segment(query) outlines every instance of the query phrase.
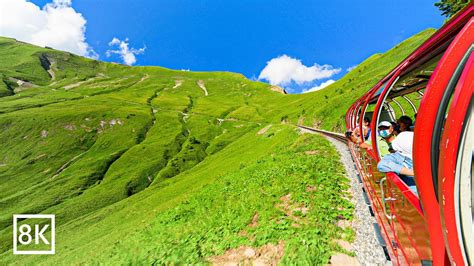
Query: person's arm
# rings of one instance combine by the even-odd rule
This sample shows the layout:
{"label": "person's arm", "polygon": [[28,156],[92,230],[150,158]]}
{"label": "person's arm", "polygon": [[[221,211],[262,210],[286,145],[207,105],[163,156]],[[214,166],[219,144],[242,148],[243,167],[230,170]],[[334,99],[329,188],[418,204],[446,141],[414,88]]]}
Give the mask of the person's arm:
{"label": "person's arm", "polygon": [[368,143],[364,142],[360,144],[359,147],[369,150],[372,150],[372,145]]}
{"label": "person's arm", "polygon": [[408,176],[414,176],[414,172],[413,169],[411,169],[403,167],[400,171],[400,174]]}

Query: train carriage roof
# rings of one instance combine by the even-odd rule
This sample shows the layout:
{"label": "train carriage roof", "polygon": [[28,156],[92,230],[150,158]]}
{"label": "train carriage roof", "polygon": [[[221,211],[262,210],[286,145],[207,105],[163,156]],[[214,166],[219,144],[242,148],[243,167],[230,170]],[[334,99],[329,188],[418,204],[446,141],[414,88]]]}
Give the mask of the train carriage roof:
{"label": "train carriage roof", "polygon": [[470,3],[462,12],[460,12],[434,34],[417,49],[412,53],[370,90],[359,99],[365,99],[370,96],[369,103],[375,103],[380,95],[385,89],[387,81],[398,71],[401,71],[398,79],[393,85],[391,90],[387,96],[388,100],[424,89],[436,66],[441,57],[457,34],[462,28],[474,15],[474,4]]}

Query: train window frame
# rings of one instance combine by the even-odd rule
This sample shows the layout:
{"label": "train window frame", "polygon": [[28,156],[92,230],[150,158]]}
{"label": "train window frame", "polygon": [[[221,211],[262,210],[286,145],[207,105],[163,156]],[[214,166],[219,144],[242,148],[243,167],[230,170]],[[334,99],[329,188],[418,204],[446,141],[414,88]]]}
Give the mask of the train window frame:
{"label": "train window frame", "polygon": [[472,207],[474,203],[474,139],[468,137],[474,135],[474,120],[473,99],[472,97],[466,114],[466,118],[463,124],[463,129],[461,133],[458,156],[457,157],[455,176],[455,198],[457,199],[455,202],[456,220],[460,242],[462,243],[461,248],[467,262],[474,263],[474,214],[472,211]]}
{"label": "train window frame", "polygon": [[[380,117],[384,108],[383,107],[385,106],[387,98],[388,97],[391,90],[397,82],[401,76],[397,76],[390,85],[387,89],[381,102],[381,107],[380,105],[377,111],[377,106],[375,109],[376,113],[374,112],[375,118],[373,122],[375,123],[375,130],[379,129],[377,127],[380,122]],[[383,159],[380,156],[380,148],[376,139],[375,143],[372,143],[375,148],[377,155],[379,159]],[[382,85],[385,89],[388,84],[389,81],[387,81]],[[379,137],[378,133],[377,135],[376,133],[376,138]],[[394,122],[396,121],[392,121],[390,122]],[[379,132],[377,131],[376,131],[374,132]]]}
{"label": "train window frame", "polygon": [[430,158],[431,164],[432,178],[433,186],[436,198],[439,203],[439,197],[438,193],[439,189],[438,181],[439,177],[439,173],[438,169],[440,153],[440,148],[443,130],[444,130],[447,112],[450,104],[457,84],[467,62],[470,56],[474,50],[474,44],[472,44],[463,57],[456,68],[444,91],[442,98],[438,106],[439,106],[432,132],[431,151]]}

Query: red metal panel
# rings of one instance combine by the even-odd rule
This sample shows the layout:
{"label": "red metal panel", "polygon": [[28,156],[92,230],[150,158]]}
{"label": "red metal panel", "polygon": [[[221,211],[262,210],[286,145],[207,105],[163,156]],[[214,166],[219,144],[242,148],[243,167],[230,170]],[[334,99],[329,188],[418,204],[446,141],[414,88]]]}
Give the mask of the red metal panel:
{"label": "red metal panel", "polygon": [[[423,98],[420,105],[415,129],[414,146],[413,152],[414,154],[415,176],[423,178],[416,178],[416,181],[419,193],[424,209],[426,218],[430,232],[430,238],[432,246],[433,262],[437,265],[447,264],[445,253],[445,248],[443,236],[441,229],[441,223],[439,209],[439,205],[434,191],[433,176],[429,155],[432,154],[432,142],[434,126],[440,103],[446,88],[456,68],[470,46],[472,42],[472,36],[470,40],[465,39],[465,30],[462,31],[452,43],[438,64],[428,84]],[[466,27],[472,31],[473,20],[471,19]]]}
{"label": "red metal panel", "polygon": [[[434,194],[430,161],[426,158],[431,152],[431,140],[434,122],[439,101],[454,70],[452,66],[439,71],[440,65],[456,64],[460,60],[457,55],[451,56],[445,55],[436,69],[428,85],[418,113],[417,125],[415,129],[414,160],[417,186],[423,205],[422,209],[418,199],[396,175],[388,174],[392,196],[395,196],[401,200],[390,205],[396,217],[396,221],[392,227],[385,217],[381,217],[380,211],[381,207],[380,196],[378,192],[373,168],[378,160],[378,155],[369,151],[366,155],[358,150],[354,145],[350,144],[351,151],[356,161],[357,167],[363,178],[364,185],[369,195],[377,219],[388,244],[393,262],[398,264],[413,263],[418,264],[420,259],[429,259],[432,252],[434,265],[450,264],[446,257],[439,213],[439,207]],[[365,113],[368,103],[383,83],[387,81],[393,82],[394,78],[410,66],[418,64],[421,58],[429,56],[431,52],[444,43],[451,41],[465,24],[469,21],[474,13],[474,7],[471,2],[465,9],[439,30],[428,40],[404,60],[385,77],[351,106],[346,115],[346,124],[352,129],[358,125],[362,133],[361,123],[355,124],[358,108],[362,108],[361,117]],[[372,132],[376,133],[376,117],[383,101],[384,95],[380,95],[372,120],[371,127]],[[400,252],[392,246],[391,239],[395,240],[403,246]],[[372,134],[372,144],[376,145],[376,134]],[[428,240],[426,233],[426,225],[430,231]],[[387,85],[383,93],[387,93],[390,84]],[[450,47],[460,39],[459,35]],[[430,251],[427,247],[430,242],[432,246]],[[401,252],[407,259],[401,257]],[[396,205],[405,203],[406,205]],[[422,234],[418,238],[417,234]]]}
{"label": "red metal panel", "polygon": [[400,246],[399,248],[403,253],[408,263],[413,265],[418,264],[423,260],[431,260],[432,258],[429,239],[429,232],[426,224],[424,218],[418,198],[408,186],[394,173],[387,173],[387,180],[390,187],[391,198],[394,200],[390,202],[391,214],[395,215],[393,222],[394,230],[396,234],[397,242]]}
{"label": "red metal panel", "polygon": [[[460,138],[466,113],[468,109],[474,90],[474,54],[471,54],[466,64],[463,72],[458,81],[448,113],[444,129],[441,143],[439,171],[439,183],[441,203],[441,213],[445,239],[451,259],[457,265],[464,265],[464,261],[458,233],[459,231],[457,223],[456,204],[457,199],[455,193],[455,177],[457,160]],[[474,36],[474,21],[473,19],[462,34],[471,34],[467,36],[463,36],[463,40],[468,40],[472,43]]]}
{"label": "red metal panel", "polygon": [[380,199],[380,188],[378,184],[383,175],[376,171],[376,164],[375,155],[370,151],[360,150],[352,144],[350,144],[350,149],[352,154],[356,161],[356,166],[361,176],[363,182],[364,188],[371,203],[372,209],[377,222],[379,224],[382,234],[382,236],[387,244],[387,247],[390,257],[395,264],[401,264],[404,260],[404,258],[398,254],[397,250],[393,247],[392,242],[394,240],[394,233],[391,225],[384,214]]}

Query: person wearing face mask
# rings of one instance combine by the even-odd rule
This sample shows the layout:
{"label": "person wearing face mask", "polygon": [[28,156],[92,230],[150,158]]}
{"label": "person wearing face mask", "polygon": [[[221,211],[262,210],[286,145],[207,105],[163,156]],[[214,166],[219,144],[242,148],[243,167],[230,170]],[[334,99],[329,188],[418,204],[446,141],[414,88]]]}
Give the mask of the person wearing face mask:
{"label": "person wearing face mask", "polygon": [[393,141],[393,126],[390,122],[386,121],[381,121],[378,126],[379,132],[378,132],[380,136],[388,141],[389,140],[390,140],[389,142]]}
{"label": "person wearing face mask", "polygon": [[[377,145],[379,148],[380,153],[381,157],[390,154],[391,150],[392,150],[390,142],[391,143],[395,138],[393,134],[392,135],[393,129],[393,128],[390,122],[384,121],[380,123],[379,122],[378,128],[377,141]],[[372,150],[372,143],[370,138],[366,141],[360,144],[356,142],[349,138],[349,140],[355,143],[360,147],[368,150]]]}
{"label": "person wearing face mask", "polygon": [[395,140],[394,129],[393,125],[389,122],[387,121],[383,121],[378,124],[378,136],[382,137],[381,138],[377,143],[380,151],[380,156],[383,157],[393,152],[392,145],[391,143]]}

